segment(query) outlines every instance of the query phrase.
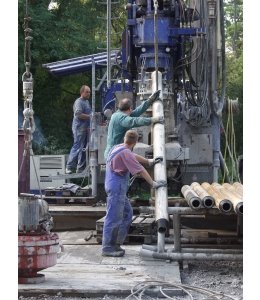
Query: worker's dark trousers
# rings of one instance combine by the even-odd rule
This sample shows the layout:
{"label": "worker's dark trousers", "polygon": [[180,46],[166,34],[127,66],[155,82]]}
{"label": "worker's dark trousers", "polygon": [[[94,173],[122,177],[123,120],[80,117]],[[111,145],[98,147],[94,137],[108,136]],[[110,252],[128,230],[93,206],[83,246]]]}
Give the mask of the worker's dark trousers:
{"label": "worker's dark trousers", "polygon": [[102,244],[103,251],[110,252],[115,251],[116,244],[123,244],[128,232],[130,225],[132,221],[133,211],[129,200],[126,195],[127,194],[129,178],[129,173],[123,176],[118,175],[113,172],[108,166],[106,172],[105,188],[107,195],[107,211],[104,222]]}

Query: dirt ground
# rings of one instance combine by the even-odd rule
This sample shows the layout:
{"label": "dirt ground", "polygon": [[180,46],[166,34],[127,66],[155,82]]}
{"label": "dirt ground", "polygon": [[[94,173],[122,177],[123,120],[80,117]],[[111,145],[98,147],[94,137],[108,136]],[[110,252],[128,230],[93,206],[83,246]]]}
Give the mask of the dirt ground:
{"label": "dirt ground", "polygon": [[[184,262],[183,267],[180,269],[182,284],[187,286],[187,291],[191,293],[192,296],[185,295],[183,296],[173,296],[169,299],[184,300],[192,299],[195,300],[207,300],[220,299],[227,300],[225,299],[243,300],[243,262],[209,261],[192,261],[190,262]],[[164,296],[159,297],[157,296],[139,295],[139,299],[131,295],[124,297],[118,297],[105,295],[104,297],[96,298],[62,297],[64,296],[60,293],[55,296],[50,296],[43,294],[37,297],[26,297],[20,296],[18,300],[80,300],[84,299],[101,300],[105,300],[142,299],[146,300],[151,299],[168,299]],[[208,294],[190,290],[189,287],[200,288],[220,293],[217,295]],[[157,287],[156,283],[153,284]]]}

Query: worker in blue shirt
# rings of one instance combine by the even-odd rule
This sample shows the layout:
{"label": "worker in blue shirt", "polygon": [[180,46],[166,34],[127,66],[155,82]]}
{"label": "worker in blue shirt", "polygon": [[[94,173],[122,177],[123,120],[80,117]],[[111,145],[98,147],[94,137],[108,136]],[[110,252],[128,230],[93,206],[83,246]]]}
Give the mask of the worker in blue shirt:
{"label": "worker in blue shirt", "polygon": [[105,160],[109,152],[114,145],[122,143],[126,131],[135,127],[147,126],[151,124],[160,123],[164,122],[164,117],[140,117],[140,115],[146,111],[151,104],[159,99],[160,90],[155,92],[145,101],[134,110],[133,109],[133,104],[131,99],[125,98],[120,100],[118,106],[118,110],[113,114],[109,123],[108,131],[107,142],[106,148],[104,154]]}
{"label": "worker in blue shirt", "polygon": [[92,111],[88,100],[90,97],[91,91],[88,85],[83,85],[80,90],[80,97],[75,100],[73,107],[74,117],[73,116],[72,129],[74,142],[70,152],[66,167],[66,174],[72,174],[75,168],[77,173],[81,173],[86,167],[86,150],[88,142],[90,122],[91,115]]}

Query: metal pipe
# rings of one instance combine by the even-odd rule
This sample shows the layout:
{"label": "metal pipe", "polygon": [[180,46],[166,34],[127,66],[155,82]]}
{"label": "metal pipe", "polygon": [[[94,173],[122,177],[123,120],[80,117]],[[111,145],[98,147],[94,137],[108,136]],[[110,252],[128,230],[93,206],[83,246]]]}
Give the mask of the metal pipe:
{"label": "metal pipe", "polygon": [[173,221],[174,237],[174,250],[180,252],[181,250],[181,238],[180,240],[181,234],[180,217],[180,215],[178,214],[174,214],[173,217]]}
{"label": "metal pipe", "polygon": [[[219,215],[223,213],[218,209],[216,208],[207,209],[203,208],[199,210],[193,210],[192,208],[188,207],[168,207],[167,212],[168,210],[168,214],[172,215],[176,214],[187,215],[202,215],[204,214]],[[155,208],[153,207],[144,207],[142,210],[142,212],[144,212],[148,214],[150,213],[154,213]],[[140,206],[139,210],[141,208]]]}
{"label": "metal pipe", "polygon": [[217,189],[213,187],[213,186],[206,182],[205,182],[200,185],[215,199],[216,208],[217,207],[218,207],[220,211],[224,212],[225,213],[230,213],[232,210],[232,206],[233,208],[232,202],[228,199]]}
{"label": "metal pipe", "polygon": [[[243,249],[221,249],[203,248],[182,248],[181,251],[183,253],[193,253],[195,252],[214,253],[231,254],[241,254],[243,253]],[[158,252],[157,250],[157,246],[149,245],[142,245],[142,249],[151,250],[149,251],[154,251]],[[175,249],[164,249],[164,252],[175,252]]]}
{"label": "metal pipe", "polygon": [[[241,239],[236,236],[232,236],[230,237],[190,237],[180,238],[181,243],[182,247],[184,244],[187,248],[188,247],[195,244],[204,246],[208,245],[212,246],[214,243],[214,247],[221,246],[225,246],[225,247],[233,245],[242,245],[242,239]],[[170,237],[166,237],[168,238],[165,238],[165,243],[174,243],[174,238]],[[153,242],[157,242],[156,236],[154,239],[152,239]]]}
{"label": "metal pipe", "polygon": [[201,199],[202,203],[205,208],[211,208],[215,205],[215,201],[213,197],[208,194],[206,190],[203,189],[199,183],[195,182],[194,181],[191,185],[191,187],[194,191],[199,197]]}
{"label": "metal pipe", "polygon": [[107,87],[109,88],[111,85],[111,0],[107,0]]}
{"label": "metal pipe", "polygon": [[159,253],[163,253],[165,250],[164,251],[165,245],[165,232],[159,232],[158,230],[157,237],[158,235],[157,246],[157,250]]}
{"label": "metal pipe", "polygon": [[92,58],[92,106],[91,127],[90,138],[89,149],[88,147],[90,154],[89,163],[91,175],[92,196],[95,197],[97,196],[97,169],[98,165],[97,152],[97,132],[96,128],[97,128],[96,124],[95,107],[96,102],[95,91],[96,93],[95,84],[95,61],[93,56]]}
{"label": "metal pipe", "polygon": [[243,185],[241,183],[237,182],[235,182],[234,184],[233,182],[233,186],[236,190],[238,194],[239,193],[242,197],[243,195]]}
{"label": "metal pipe", "polygon": [[[158,124],[154,124],[153,131],[153,157],[161,157],[164,159],[159,163],[155,164],[154,169],[154,177],[155,181],[167,181],[166,168],[165,142],[165,129],[164,124],[156,123]],[[161,187],[155,190],[155,215],[157,226],[159,232],[166,232],[168,225],[169,218],[167,208],[168,210],[168,198],[167,187]],[[154,102],[152,106],[152,111],[153,117],[164,117],[163,102],[159,100]],[[156,72],[154,71],[151,76],[152,80],[152,92],[156,92]],[[158,89],[162,90],[162,73],[158,71],[158,80],[159,82]],[[162,94],[159,96],[162,97]]]}
{"label": "metal pipe", "polygon": [[181,251],[183,253],[198,253],[196,252],[203,253],[201,252],[208,253],[215,253],[217,252],[219,254],[243,254],[243,249],[215,249],[209,248],[211,249],[205,248],[182,248]]}
{"label": "metal pipe", "polygon": [[[224,186],[225,185],[221,185],[218,183],[212,183],[212,187],[217,189],[226,197],[230,200],[233,206],[234,210],[237,214],[243,214],[243,203],[242,199],[238,194],[234,193],[233,193],[229,190],[226,189],[225,186],[229,185],[227,184]],[[232,189],[232,186],[231,187]]]}
{"label": "metal pipe", "polygon": [[155,64],[155,73],[156,91],[158,88],[158,83],[159,85],[158,78],[158,1],[156,0],[153,1],[154,5],[154,46]]}
{"label": "metal pipe", "polygon": [[155,252],[145,249],[141,249],[140,251],[140,255],[144,257],[154,258],[161,259],[177,261],[186,260],[193,260],[214,261],[218,260],[217,261],[221,260],[226,261],[238,261],[243,260],[243,255],[241,254],[229,254],[209,253],[171,253],[167,252],[161,253]]}
{"label": "metal pipe", "polygon": [[168,213],[174,215],[174,214],[189,215],[199,215],[206,214],[211,213],[209,214],[218,215],[222,213],[217,209],[211,208],[213,209],[203,209],[203,208],[199,210],[193,210],[192,208],[188,207],[169,207],[168,209]]}
{"label": "metal pipe", "polygon": [[194,209],[198,209],[202,207],[202,202],[200,198],[197,193],[193,190],[192,189],[189,185],[184,185],[183,187],[182,185],[181,191],[185,199],[190,207]]}
{"label": "metal pipe", "polygon": [[222,186],[229,192],[235,196],[235,198],[230,199],[233,204],[235,210],[237,214],[243,214],[243,194],[240,193],[242,192],[238,192],[236,188],[230,184],[228,183],[224,183]]}

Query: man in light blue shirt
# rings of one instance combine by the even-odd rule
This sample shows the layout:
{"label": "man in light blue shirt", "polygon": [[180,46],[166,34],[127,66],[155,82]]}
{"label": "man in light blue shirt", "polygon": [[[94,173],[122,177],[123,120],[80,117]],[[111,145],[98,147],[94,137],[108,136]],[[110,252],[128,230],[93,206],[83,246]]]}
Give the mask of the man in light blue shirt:
{"label": "man in light blue shirt", "polygon": [[92,111],[88,100],[90,96],[91,91],[88,85],[83,85],[80,90],[80,97],[74,101],[73,109],[74,115],[72,125],[72,129],[74,141],[69,156],[66,167],[66,174],[72,174],[75,168],[78,174],[83,171],[86,167],[86,150],[88,142],[89,135],[90,119]]}

